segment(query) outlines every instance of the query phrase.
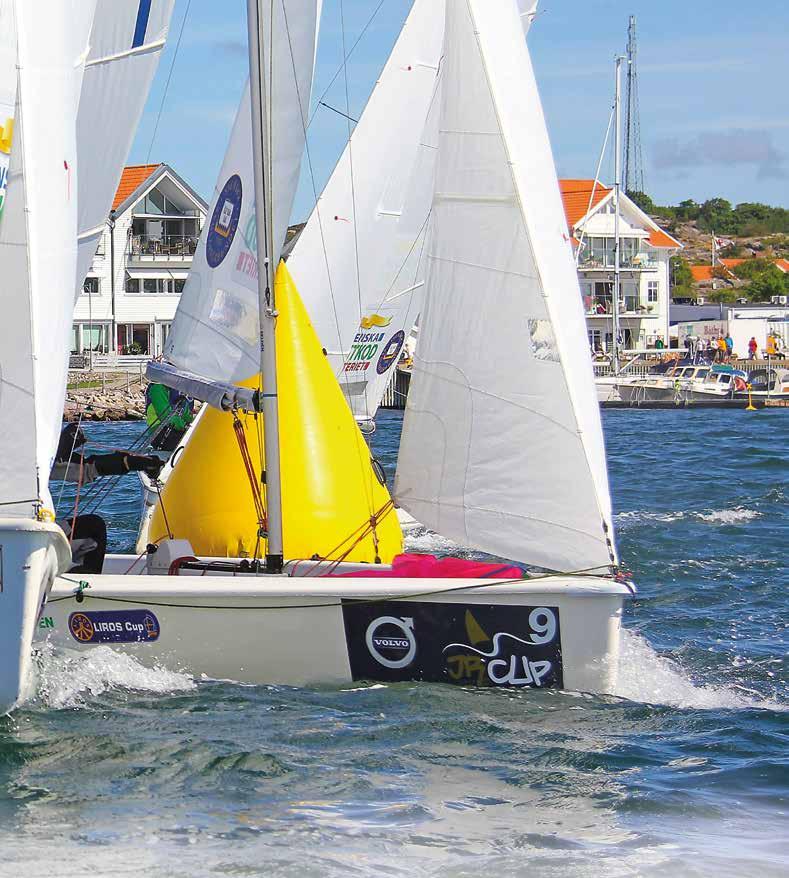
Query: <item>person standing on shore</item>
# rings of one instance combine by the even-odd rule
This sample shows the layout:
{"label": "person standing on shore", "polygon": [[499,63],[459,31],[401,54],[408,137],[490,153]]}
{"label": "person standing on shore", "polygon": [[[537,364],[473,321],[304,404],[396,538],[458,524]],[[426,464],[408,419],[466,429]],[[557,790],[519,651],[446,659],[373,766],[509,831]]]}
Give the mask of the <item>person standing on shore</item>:
{"label": "person standing on shore", "polygon": [[748,358],[750,360],[755,360],[758,347],[755,337],[752,336],[748,344],[748,349],[749,353]]}
{"label": "person standing on shore", "polygon": [[724,340],[726,349],[726,355],[727,361],[731,359],[733,354],[733,340],[728,331]]}

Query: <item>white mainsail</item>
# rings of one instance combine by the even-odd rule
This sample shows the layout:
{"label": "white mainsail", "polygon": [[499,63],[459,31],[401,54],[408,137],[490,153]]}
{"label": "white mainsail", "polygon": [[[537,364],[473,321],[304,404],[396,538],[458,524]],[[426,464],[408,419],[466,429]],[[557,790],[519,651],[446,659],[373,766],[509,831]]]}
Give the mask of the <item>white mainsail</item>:
{"label": "white mainsail", "polygon": [[175,0],[97,0],[96,12],[90,37],[90,51],[85,67],[79,104],[77,132],[79,163],[87,172],[80,175],[78,183],[79,247],[75,294],[79,296],[99,239],[103,232],[122,169],[127,159],[165,43]]}
{"label": "white mainsail", "polygon": [[515,0],[447,0],[440,135],[424,307],[400,450],[395,491],[398,502],[420,522],[463,545],[555,570],[570,571],[608,568],[615,560],[605,456],[578,284],[549,141],[529,55],[519,27],[519,9]]}
{"label": "white mainsail", "polygon": [[[249,378],[260,371],[258,275],[250,95],[248,84],[238,111],[202,237],[167,342],[163,364],[151,363],[148,371],[152,379],[181,388],[221,407],[226,404],[223,385]],[[319,0],[281,0],[273,5],[273,22],[264,19],[262,31],[272,36],[263,46],[266,72],[272,70],[272,79],[266,81],[272,118],[270,197],[273,205],[272,265],[276,267],[284,241],[297,186],[305,140],[320,10]],[[202,384],[204,380],[223,387],[216,396]],[[270,4],[264,4],[265,15],[270,15]],[[267,58],[270,44],[274,57]]]}
{"label": "white mainsail", "polygon": [[75,124],[83,69],[95,2],[52,0],[16,2],[16,50],[18,82],[14,132],[6,202],[0,226],[0,262],[3,278],[3,319],[0,323],[0,487],[0,515],[27,518],[53,512],[47,481],[61,429],[70,341],[77,248],[77,148]]}
{"label": "white mainsail", "polygon": [[443,0],[416,0],[354,131],[289,257],[289,268],[300,289],[305,304],[355,416],[359,419],[373,418],[421,305],[424,269],[424,242],[430,213],[437,132],[439,71],[445,16]]}

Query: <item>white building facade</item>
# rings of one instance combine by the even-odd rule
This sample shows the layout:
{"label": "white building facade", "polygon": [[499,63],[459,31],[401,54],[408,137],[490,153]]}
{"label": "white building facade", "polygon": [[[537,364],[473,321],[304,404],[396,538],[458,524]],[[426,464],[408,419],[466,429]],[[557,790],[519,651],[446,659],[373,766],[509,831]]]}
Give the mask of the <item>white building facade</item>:
{"label": "white building facade", "polygon": [[72,355],[82,355],[84,364],[95,359],[104,363],[135,356],[154,357],[162,352],[206,217],[207,205],[193,189],[166,164],[128,167],[124,169],[112,209],[75,308],[72,332]]}
{"label": "white building facade", "polygon": [[[620,291],[618,307],[620,342],[624,349],[633,351],[654,348],[659,338],[669,347],[670,258],[682,245],[666,233],[625,194],[620,197],[619,233],[621,241],[620,264]],[[576,246],[580,285],[584,302],[590,348],[596,352],[610,352],[614,337],[615,214],[613,190],[591,180],[561,180],[561,186],[569,228]]]}

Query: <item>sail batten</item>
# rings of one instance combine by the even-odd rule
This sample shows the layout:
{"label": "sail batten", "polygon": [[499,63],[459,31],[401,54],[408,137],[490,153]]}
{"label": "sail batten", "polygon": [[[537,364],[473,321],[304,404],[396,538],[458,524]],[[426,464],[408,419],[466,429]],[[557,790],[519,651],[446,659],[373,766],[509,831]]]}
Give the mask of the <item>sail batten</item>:
{"label": "sail batten", "polygon": [[403,430],[395,489],[397,501],[418,520],[452,540],[500,556],[560,571],[605,570],[615,561],[605,459],[577,277],[569,245],[553,160],[533,72],[518,20],[524,4],[506,0],[494,4],[480,0],[447,0],[440,133],[424,308]]}

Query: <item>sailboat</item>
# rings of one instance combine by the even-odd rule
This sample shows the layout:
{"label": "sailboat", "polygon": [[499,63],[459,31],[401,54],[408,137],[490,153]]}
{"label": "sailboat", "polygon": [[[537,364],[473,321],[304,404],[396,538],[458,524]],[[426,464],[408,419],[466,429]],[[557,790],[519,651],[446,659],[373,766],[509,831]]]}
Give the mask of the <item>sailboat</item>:
{"label": "sailboat", "polygon": [[[301,31],[286,26],[290,3],[275,7],[273,23],[268,4],[249,0],[251,135],[254,161],[254,223],[244,222],[242,167],[223,166],[202,251],[207,267],[254,267],[239,258],[244,228],[256,231],[257,299],[233,300],[215,275],[197,285],[183,339],[213,327],[217,349],[183,346],[184,357],[154,367],[158,379],[206,399],[214,430],[246,435],[248,472],[259,524],[243,537],[245,553],[204,554],[179,534],[169,515],[177,494],[161,506],[163,534],[143,557],[107,556],[103,573],[55,583],[47,608],[50,637],[59,644],[85,650],[107,642],[146,663],[170,665],[200,675],[257,683],[336,684],[353,680],[420,681],[609,692],[615,684],[622,608],[633,588],[618,573],[603,443],[579,293],[548,137],[516,0],[446,0],[442,78],[419,348],[403,430],[394,499],[419,520],[465,546],[544,569],[525,578],[514,565],[389,555],[374,532],[392,517],[388,500],[357,531],[367,557],[354,561],[345,550],[288,556],[288,504],[303,505],[335,520],[347,515],[343,498],[327,488],[332,510],[315,493],[324,483],[302,478],[288,451],[305,440],[279,418],[301,393],[309,448],[318,449],[336,430],[317,416],[315,386],[341,395],[327,401],[338,430],[360,449],[352,418],[287,267],[278,264],[305,114],[296,113],[286,69],[308,78],[314,56],[312,16],[300,16]],[[232,338],[244,339],[256,310],[262,339],[260,358],[242,365],[244,350]],[[210,455],[202,457],[203,477],[218,492],[236,489],[213,469]],[[320,527],[295,535],[305,547],[321,542]],[[209,516],[210,509],[188,503],[185,520]],[[212,375],[228,366],[242,370],[231,382]],[[278,69],[277,53],[284,50],[288,67]]]}
{"label": "sailboat", "polygon": [[[0,714],[7,712],[23,697],[29,676],[32,639],[41,608],[55,576],[72,567],[72,552],[63,530],[56,522],[48,478],[59,439],[66,385],[73,307],[94,252],[99,220],[103,224],[162,48],[173,5],[171,0],[144,3],[116,0],[70,3],[52,0],[0,1],[2,83],[13,82],[14,113],[3,121],[2,150],[10,156],[0,232],[0,263],[3,273],[5,307],[0,335],[0,641],[3,650],[0,674]],[[96,118],[109,127],[105,136],[96,135]]]}
{"label": "sailboat", "polygon": [[3,273],[3,320],[0,326],[0,550],[0,714],[9,711],[21,698],[30,667],[31,642],[41,603],[55,576],[71,566],[71,550],[63,531],[56,524],[47,478],[58,440],[64,400],[76,271],[77,223],[77,150],[75,121],[84,63],[95,3],[66,4],[54,2],[3,3],[1,8],[6,56],[15,58],[16,92],[8,181],[0,230],[0,261]]}
{"label": "sailboat", "polygon": [[[416,0],[390,53],[361,116],[289,256],[288,265],[336,377],[358,423],[369,433],[406,341],[421,311],[437,147],[445,5],[443,0]],[[204,430],[197,421],[154,483],[143,476],[144,505],[136,548],[141,553],[155,536],[151,529],[159,505],[162,486],[166,484],[183,447]],[[250,118],[249,89],[244,90],[227,154],[251,167],[251,142],[245,121]],[[248,294],[250,278],[240,271],[222,278],[223,293],[242,301]],[[538,0],[518,0],[524,37],[528,33],[537,11]],[[246,334],[249,343],[243,347],[247,370],[253,366],[258,329],[249,325]],[[240,263],[255,266],[254,243],[248,235]],[[183,346],[171,335],[170,349],[178,356],[179,348],[199,346],[193,334]],[[404,528],[418,525],[403,509],[396,510]],[[211,331],[199,340],[204,347],[213,348]],[[250,324],[254,322],[255,308],[249,307]],[[187,289],[185,312],[191,311]],[[237,377],[236,373],[226,372],[226,379]],[[213,458],[222,452],[214,447]]]}

